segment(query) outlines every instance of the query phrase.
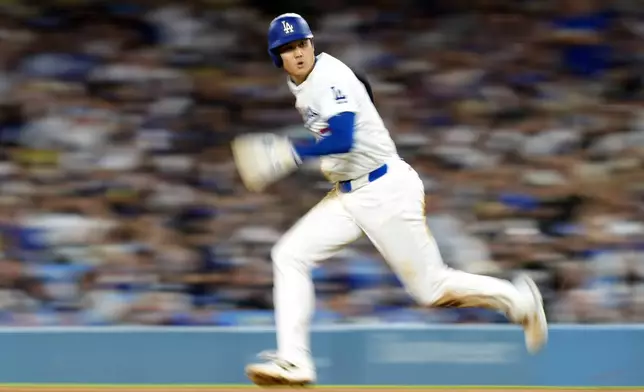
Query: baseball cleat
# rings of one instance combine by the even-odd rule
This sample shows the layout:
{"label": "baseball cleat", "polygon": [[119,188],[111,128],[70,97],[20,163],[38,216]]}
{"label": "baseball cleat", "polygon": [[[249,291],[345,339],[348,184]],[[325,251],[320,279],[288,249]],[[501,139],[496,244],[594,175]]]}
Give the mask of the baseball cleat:
{"label": "baseball cleat", "polygon": [[528,313],[522,321],[525,335],[525,342],[527,349],[531,354],[535,354],[547,343],[548,337],[548,326],[543,304],[542,296],[535,282],[527,274],[522,274],[515,279],[515,284],[519,291],[525,294],[530,302],[530,307]]}
{"label": "baseball cleat", "polygon": [[245,370],[247,377],[255,384],[261,387],[277,387],[281,386],[302,387],[315,383],[315,373],[312,369],[301,367],[280,358],[274,353],[263,353],[259,356],[267,362],[248,365]]}

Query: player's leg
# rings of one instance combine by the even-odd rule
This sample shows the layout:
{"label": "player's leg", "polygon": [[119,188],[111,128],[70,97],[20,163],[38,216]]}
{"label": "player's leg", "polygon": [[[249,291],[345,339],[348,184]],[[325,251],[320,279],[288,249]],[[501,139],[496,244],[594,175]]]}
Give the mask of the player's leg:
{"label": "player's leg", "polygon": [[538,289],[529,278],[522,276],[513,284],[508,281],[486,276],[471,274],[449,268],[444,263],[433,238],[427,229],[424,211],[424,191],[422,182],[414,170],[402,161],[391,164],[388,174],[360,189],[342,196],[342,201],[366,234],[383,255],[411,294],[420,303],[433,306],[484,307],[503,312],[513,322],[524,325],[528,350],[534,351],[543,345],[547,338],[546,320]]}
{"label": "player's leg", "polygon": [[358,239],[362,234],[360,227],[355,223],[352,217],[344,208],[337,195],[332,193],[323,200],[298,221],[278,242],[272,250],[272,256],[274,276],[274,302],[276,321],[278,352],[269,357],[267,363],[247,366],[247,375],[258,385],[269,385],[305,384],[315,381],[315,371],[310,351],[309,336],[309,324],[315,308],[315,295],[311,273],[311,269],[316,263],[331,257],[348,244]]}

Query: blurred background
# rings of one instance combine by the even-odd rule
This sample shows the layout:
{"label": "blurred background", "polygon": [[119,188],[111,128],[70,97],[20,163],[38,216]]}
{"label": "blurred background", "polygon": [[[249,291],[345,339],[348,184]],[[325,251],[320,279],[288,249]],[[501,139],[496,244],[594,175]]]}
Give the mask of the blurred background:
{"label": "blurred background", "polygon": [[[247,193],[238,179],[228,147],[232,137],[243,132],[283,132],[298,137],[306,135],[281,70],[274,68],[266,51],[266,29],[271,19],[283,12],[300,12],[314,28],[316,50],[327,51],[370,77],[377,104],[404,158],[422,174],[427,190],[427,221],[447,264],[463,270],[508,278],[518,270],[530,271],[543,289],[550,321],[570,323],[624,323],[644,321],[644,94],[644,1],[535,0],[297,0],[136,0],[0,1],[0,7],[0,324],[11,326],[52,325],[273,325],[270,249],[281,234],[330,190],[314,162],[261,195]],[[438,323],[506,322],[502,316],[482,310],[445,309],[425,310],[414,306],[371,243],[363,238],[314,271],[318,294],[317,324],[417,322]]]}

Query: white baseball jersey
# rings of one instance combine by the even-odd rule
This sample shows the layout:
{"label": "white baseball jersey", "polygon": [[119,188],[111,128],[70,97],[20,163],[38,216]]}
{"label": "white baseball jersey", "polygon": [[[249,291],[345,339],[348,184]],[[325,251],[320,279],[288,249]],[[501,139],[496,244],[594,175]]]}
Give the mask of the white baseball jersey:
{"label": "white baseball jersey", "polygon": [[355,179],[372,171],[381,166],[387,161],[398,156],[395,145],[376,108],[370,99],[365,87],[350,68],[341,61],[326,53],[322,53],[317,56],[317,61],[312,71],[303,83],[296,85],[288,78],[287,83],[296,100],[295,106],[302,116],[306,128],[315,134],[318,140],[328,132],[328,119],[343,112],[354,112],[356,116],[353,148],[349,153],[329,155],[321,157],[321,170],[330,181],[335,182]]}

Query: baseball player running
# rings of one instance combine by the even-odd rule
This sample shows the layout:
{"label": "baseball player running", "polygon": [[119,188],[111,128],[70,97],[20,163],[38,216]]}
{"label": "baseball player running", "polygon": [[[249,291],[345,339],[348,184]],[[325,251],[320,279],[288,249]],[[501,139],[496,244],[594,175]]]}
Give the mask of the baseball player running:
{"label": "baseball player running", "polygon": [[310,351],[309,326],[315,304],[311,269],[317,263],[331,257],[343,247],[365,234],[384,257],[414,299],[424,306],[483,307],[503,312],[510,321],[524,326],[526,347],[533,354],[547,342],[547,323],[539,290],[529,277],[521,275],[512,282],[451,269],[445,265],[426,226],[423,183],[416,171],[401,158],[374,104],[369,84],[341,61],[326,53],[315,55],[312,32],[307,22],[298,14],[288,13],[273,19],[268,30],[268,51],[275,65],[286,70],[288,87],[295,97],[295,105],[303,118],[304,126],[316,136],[316,143],[295,144],[286,137],[265,133],[240,136],[233,141],[232,147],[238,171],[246,187],[257,192],[295,171],[302,162],[311,158],[320,158],[322,172],[335,186],[334,190],[295,224],[272,249],[274,276],[274,298],[278,352],[259,354],[265,361],[247,366],[246,373],[254,383],[262,386],[310,384],[316,382],[316,371]]}

